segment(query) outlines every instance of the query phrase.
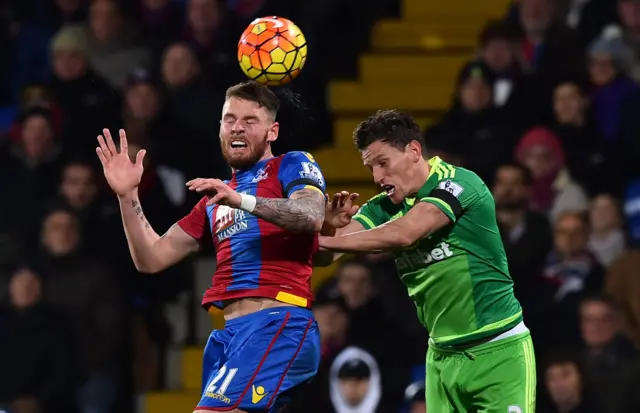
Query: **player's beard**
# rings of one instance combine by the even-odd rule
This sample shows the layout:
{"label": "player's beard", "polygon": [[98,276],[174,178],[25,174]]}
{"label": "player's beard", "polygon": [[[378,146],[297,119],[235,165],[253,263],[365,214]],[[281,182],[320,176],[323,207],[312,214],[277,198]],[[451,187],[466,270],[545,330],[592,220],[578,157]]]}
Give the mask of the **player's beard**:
{"label": "player's beard", "polygon": [[230,143],[235,137],[223,138],[220,139],[223,156],[229,166],[234,169],[240,170],[249,168],[262,159],[269,147],[269,143],[267,140],[267,132],[265,136],[255,144],[250,142],[246,139],[244,139],[247,143],[247,147],[240,153],[234,153],[234,150],[230,147]]}

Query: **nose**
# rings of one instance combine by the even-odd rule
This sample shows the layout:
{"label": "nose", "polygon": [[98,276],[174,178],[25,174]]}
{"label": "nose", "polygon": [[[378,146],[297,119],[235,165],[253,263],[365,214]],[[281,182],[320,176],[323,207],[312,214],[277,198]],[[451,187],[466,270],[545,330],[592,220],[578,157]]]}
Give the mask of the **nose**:
{"label": "nose", "polygon": [[244,131],[244,127],[243,127],[241,122],[239,120],[232,124],[231,131],[233,133],[240,133]]}
{"label": "nose", "polygon": [[381,168],[374,167],[373,170],[373,178],[375,183],[381,185],[379,184],[383,184],[384,179],[384,175],[380,169]]}

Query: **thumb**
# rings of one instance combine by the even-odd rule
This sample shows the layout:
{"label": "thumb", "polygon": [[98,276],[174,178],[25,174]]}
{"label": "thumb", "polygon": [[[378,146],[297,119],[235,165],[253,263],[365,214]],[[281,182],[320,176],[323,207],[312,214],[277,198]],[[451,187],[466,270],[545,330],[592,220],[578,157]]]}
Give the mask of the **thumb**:
{"label": "thumb", "polygon": [[351,207],[349,212],[351,216],[356,215],[360,208],[358,205],[355,205]]}
{"label": "thumb", "polygon": [[138,152],[136,155],[136,159],[135,164],[138,165],[143,165],[143,161],[146,154],[146,150],[143,149],[139,151]]}

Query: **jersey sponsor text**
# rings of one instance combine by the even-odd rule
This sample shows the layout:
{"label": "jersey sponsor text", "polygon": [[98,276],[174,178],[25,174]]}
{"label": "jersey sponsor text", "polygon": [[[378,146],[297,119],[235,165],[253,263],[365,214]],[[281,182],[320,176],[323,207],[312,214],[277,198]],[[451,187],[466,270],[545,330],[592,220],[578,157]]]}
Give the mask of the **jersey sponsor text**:
{"label": "jersey sponsor text", "polygon": [[454,255],[450,248],[449,244],[445,242],[441,242],[438,246],[430,251],[422,251],[418,249],[403,252],[397,256],[395,261],[398,270],[405,270],[415,268],[424,267],[425,264],[429,264],[435,261],[442,261]]}

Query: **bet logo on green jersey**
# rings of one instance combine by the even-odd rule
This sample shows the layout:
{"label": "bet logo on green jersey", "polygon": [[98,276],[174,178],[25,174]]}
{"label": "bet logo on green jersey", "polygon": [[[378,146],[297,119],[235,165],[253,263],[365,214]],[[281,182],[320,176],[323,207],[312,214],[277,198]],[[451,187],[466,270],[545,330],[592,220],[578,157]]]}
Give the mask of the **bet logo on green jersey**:
{"label": "bet logo on green jersey", "polygon": [[397,256],[395,260],[396,264],[398,270],[405,270],[415,268],[422,267],[435,261],[441,261],[453,256],[454,254],[449,244],[445,242],[440,242],[437,247],[430,250],[430,251],[418,249],[408,250],[410,251],[404,251]]}

